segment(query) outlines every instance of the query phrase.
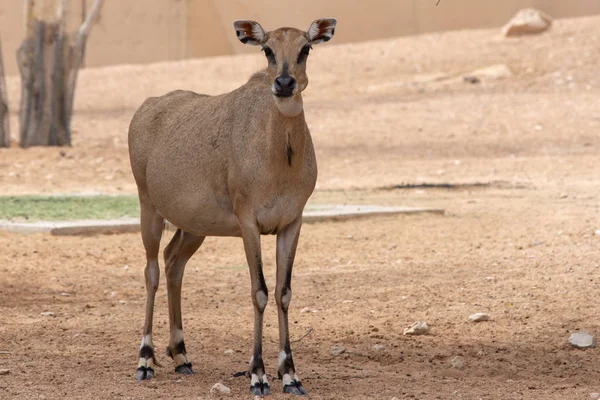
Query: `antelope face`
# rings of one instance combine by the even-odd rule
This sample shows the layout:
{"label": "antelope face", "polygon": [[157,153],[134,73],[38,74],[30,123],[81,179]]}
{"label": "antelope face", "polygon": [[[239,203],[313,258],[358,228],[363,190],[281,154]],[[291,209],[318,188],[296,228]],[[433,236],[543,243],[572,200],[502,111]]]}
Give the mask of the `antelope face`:
{"label": "antelope face", "polygon": [[235,20],[234,25],[238,39],[245,44],[261,46],[268,63],[267,73],[272,81],[271,90],[279,103],[293,99],[308,86],[308,78],[306,74],[306,65],[309,52],[313,45],[328,41],[333,37],[337,20],[331,17],[314,21],[306,32],[293,28],[282,28],[266,33],[258,22],[246,20]]}

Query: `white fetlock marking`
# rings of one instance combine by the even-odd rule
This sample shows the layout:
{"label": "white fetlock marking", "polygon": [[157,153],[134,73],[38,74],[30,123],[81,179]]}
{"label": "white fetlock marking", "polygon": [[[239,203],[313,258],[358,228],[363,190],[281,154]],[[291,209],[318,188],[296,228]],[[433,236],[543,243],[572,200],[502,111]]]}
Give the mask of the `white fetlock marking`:
{"label": "white fetlock marking", "polygon": [[282,380],[283,386],[291,385],[294,384],[294,381],[290,375],[286,373],[286,374],[283,375]]}
{"label": "white fetlock marking", "polygon": [[184,337],[183,330],[177,329],[173,332],[172,336],[171,343],[178,343],[182,341],[183,341]]}
{"label": "white fetlock marking", "polygon": [[259,378],[256,374],[252,374],[251,377],[251,387],[256,385],[256,384],[260,382],[259,379]]}
{"label": "white fetlock marking", "polygon": [[295,374],[294,373],[294,377],[293,377],[295,382],[299,382],[300,381],[297,375]]}
{"label": "white fetlock marking", "polygon": [[264,374],[262,380],[263,380],[263,384],[269,385],[268,381],[267,376],[268,375]]}
{"label": "white fetlock marking", "polygon": [[155,369],[154,368],[154,364],[152,359],[146,359],[142,357],[142,358],[139,359],[138,368],[140,367],[149,368],[147,367]]}
{"label": "white fetlock marking", "polygon": [[144,335],[141,342],[140,348],[146,346],[150,346],[153,350],[154,348],[152,341],[152,335],[150,334],[146,334],[148,335]]}
{"label": "white fetlock marking", "polygon": [[280,351],[278,358],[278,368],[281,368],[284,362],[286,361],[287,357],[288,357],[286,352],[282,350],[283,351]]}

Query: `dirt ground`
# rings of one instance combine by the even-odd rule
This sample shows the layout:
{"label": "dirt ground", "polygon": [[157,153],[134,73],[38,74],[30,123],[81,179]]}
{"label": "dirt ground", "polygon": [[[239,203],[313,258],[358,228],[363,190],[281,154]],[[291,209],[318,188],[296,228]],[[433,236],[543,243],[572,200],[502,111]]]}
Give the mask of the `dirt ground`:
{"label": "dirt ground", "polygon": [[[292,338],[300,338],[311,326],[314,331],[293,346],[300,377],[314,399],[587,399],[600,389],[600,356],[597,349],[585,351],[569,348],[568,336],[577,330],[600,334],[600,310],[596,303],[600,280],[600,189],[599,77],[600,17],[559,21],[544,35],[512,40],[498,38],[498,30],[466,31],[340,46],[320,45],[311,55],[305,105],[319,161],[320,177],[313,201],[323,203],[363,203],[444,207],[447,215],[400,216],[307,225],[303,228],[293,280],[294,298],[291,305]],[[0,398],[210,398],[209,388],[219,381],[232,388],[232,398],[248,398],[248,380],[230,376],[245,369],[251,351],[252,309],[241,240],[209,238],[188,265],[184,285],[183,313],[187,347],[198,374],[179,377],[161,349],[158,353],[163,364],[153,382],[136,382],[134,376],[144,314],[143,252],[139,235],[84,237],[0,235],[0,369],[10,370],[0,377]],[[0,186],[3,194],[96,192],[135,193],[129,169],[125,136],[132,113],[145,97],[180,87],[213,94],[237,87],[265,62],[260,54],[144,66],[126,66],[82,71],[80,82],[73,149],[0,149]],[[265,361],[268,371],[275,374],[277,351],[276,307],[272,298],[265,314]],[[154,343],[164,349],[168,340],[166,289],[162,278],[156,305]],[[514,76],[465,84],[463,74],[496,64],[507,64]],[[266,284],[274,291],[274,239],[264,237]],[[456,189],[381,189],[388,186],[419,182],[464,184]],[[403,337],[403,329],[419,319],[433,327],[430,336]],[[486,311],[492,320],[477,324],[467,322],[469,314]],[[10,79],[11,101],[16,107],[19,81]],[[464,369],[452,368],[449,363],[454,356],[464,357]],[[285,398],[277,381],[273,382],[274,399]],[[332,345],[343,345],[347,352],[334,357]],[[307,307],[317,312],[300,312]]]}

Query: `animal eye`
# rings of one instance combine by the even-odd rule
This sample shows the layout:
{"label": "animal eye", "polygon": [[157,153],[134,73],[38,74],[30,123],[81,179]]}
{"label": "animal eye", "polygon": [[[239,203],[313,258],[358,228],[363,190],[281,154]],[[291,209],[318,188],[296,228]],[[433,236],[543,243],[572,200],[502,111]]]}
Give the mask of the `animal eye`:
{"label": "animal eye", "polygon": [[297,62],[297,63],[301,63],[305,61],[309,54],[310,50],[313,47],[310,45],[305,45],[301,50],[298,57]]}
{"label": "animal eye", "polygon": [[276,63],[276,62],[273,51],[268,47],[266,46],[262,48],[270,64],[275,65]]}

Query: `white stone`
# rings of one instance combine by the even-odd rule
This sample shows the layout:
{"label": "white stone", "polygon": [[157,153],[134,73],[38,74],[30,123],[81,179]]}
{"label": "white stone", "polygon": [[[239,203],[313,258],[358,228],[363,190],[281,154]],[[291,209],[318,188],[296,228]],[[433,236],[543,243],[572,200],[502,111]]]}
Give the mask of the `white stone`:
{"label": "white stone", "polygon": [[489,315],[484,313],[476,313],[469,316],[469,321],[472,322],[477,322],[488,321],[489,319]]}
{"label": "white stone", "polygon": [[48,311],[40,313],[40,315],[44,316],[55,317],[56,315],[55,313],[50,311]]}
{"label": "white stone", "polygon": [[215,394],[230,394],[231,390],[227,387],[221,383],[216,383],[215,386],[214,384],[210,390],[210,393]]}
{"label": "white stone", "polygon": [[118,292],[114,291],[112,292],[111,293],[111,297],[113,297],[113,298],[117,296],[118,294]]}
{"label": "white stone", "polygon": [[465,363],[464,359],[460,356],[455,356],[451,361],[451,366],[454,368],[459,369],[463,369],[465,365]]}
{"label": "white stone", "polygon": [[299,312],[304,313],[316,313],[319,311],[317,310],[309,307],[305,307]]}
{"label": "white stone", "polygon": [[598,230],[596,230],[594,234],[596,235],[594,236],[600,236],[600,229]]}
{"label": "white stone", "polygon": [[527,8],[519,11],[509,21],[503,28],[503,35],[507,37],[514,36],[520,36],[526,34],[531,34],[540,33],[546,30],[551,26],[553,19],[548,15],[534,8]]}
{"label": "white stone", "polygon": [[234,350],[230,349],[226,350],[224,352],[225,355],[232,355],[236,352]]}
{"label": "white stone", "polygon": [[591,399],[596,400],[600,399],[600,393],[591,393],[590,396]]}
{"label": "white stone", "polygon": [[595,337],[585,332],[575,332],[570,336],[569,341],[570,345],[577,348],[583,349],[592,348],[596,346],[596,342]]}
{"label": "white stone", "polygon": [[376,351],[380,351],[384,349],[385,349],[385,345],[381,344],[376,344],[373,346],[373,350]]}
{"label": "white stone", "polygon": [[331,353],[336,356],[341,354],[345,352],[346,350],[343,346],[339,345],[335,345],[331,347]]}
{"label": "white stone", "polygon": [[430,327],[424,322],[418,321],[414,323],[409,327],[404,329],[404,335],[424,335],[429,333],[430,329]]}
{"label": "white stone", "polygon": [[478,69],[464,75],[464,80],[471,83],[477,83],[482,80],[494,80],[511,77],[513,74],[509,67],[504,64],[498,64]]}

